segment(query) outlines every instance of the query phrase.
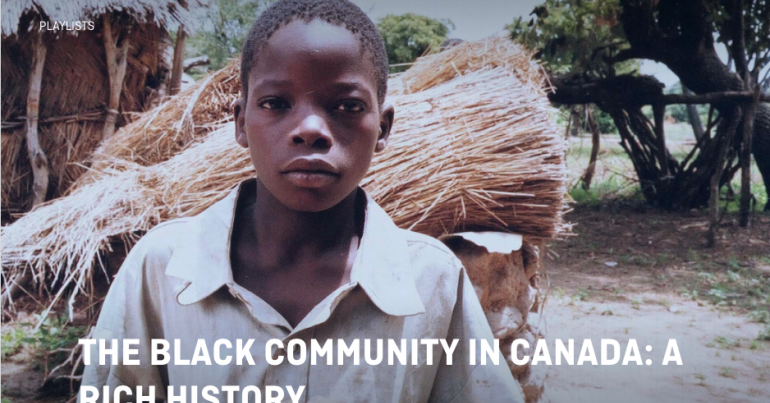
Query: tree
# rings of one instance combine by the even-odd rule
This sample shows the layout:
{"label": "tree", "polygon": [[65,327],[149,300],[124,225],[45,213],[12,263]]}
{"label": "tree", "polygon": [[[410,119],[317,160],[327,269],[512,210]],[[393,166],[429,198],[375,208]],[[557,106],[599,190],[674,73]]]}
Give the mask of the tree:
{"label": "tree", "polygon": [[[637,73],[639,69],[639,62],[632,60],[616,64],[607,63],[606,59],[614,53],[623,40],[623,31],[618,23],[619,11],[617,0],[598,0],[594,1],[576,0],[546,0],[544,4],[535,8],[531,14],[534,17],[528,20],[519,16],[507,27],[513,39],[536,51],[535,56],[544,62],[546,67],[551,74],[581,73],[597,77],[604,77],[617,74]],[[616,132],[616,128],[608,114],[595,107],[590,107],[587,112],[599,124],[599,128],[602,133]],[[580,116],[570,107],[573,128],[582,127]]]}
{"label": "tree", "polygon": [[513,39],[536,51],[535,56],[544,61],[549,71],[553,74],[576,72],[598,76],[614,75],[618,69],[620,73],[630,73],[638,70],[638,63],[632,61],[619,65],[608,63],[607,58],[615,53],[624,43],[624,36],[622,28],[618,22],[620,11],[617,0],[546,0],[543,4],[535,8],[531,14],[532,18],[527,21],[522,17],[518,17],[507,27]]}
{"label": "tree", "polygon": [[204,13],[198,17],[202,27],[195,34],[189,38],[188,57],[207,55],[210,59],[209,69],[217,70],[225,66],[230,59],[239,55],[246,37],[251,26],[263,9],[273,1],[271,0],[214,0],[210,2]]}
{"label": "tree", "polygon": [[[597,37],[601,41],[590,51],[581,49],[589,58],[562,58],[565,63],[573,63],[572,75],[553,79],[557,90],[549,97],[554,101],[564,103],[595,103],[612,116],[621,135],[622,143],[631,158],[648,202],[667,208],[686,208],[715,203],[716,190],[740,169],[747,173],[750,144],[767,189],[770,184],[770,107],[764,104],[754,105],[746,94],[760,81],[759,74],[770,60],[769,7],[768,0],[547,0],[544,5],[535,9],[534,16],[524,30],[521,22],[511,30],[513,37],[532,37],[544,56],[573,51],[563,47],[582,37]],[[678,100],[709,100],[721,117],[719,125],[712,122],[704,137],[684,160],[675,160],[666,148],[663,121],[666,103]],[[648,59],[663,63],[677,75],[684,86],[703,97],[664,95],[657,80],[632,74],[619,74],[618,67],[629,60]],[[560,11],[566,19],[577,19],[599,27],[580,30],[581,24],[573,25],[579,30],[559,33],[555,17]],[[715,40],[727,45],[733,61],[733,70],[717,56]],[[655,125],[640,112],[643,104],[652,104],[655,111]],[[599,6],[594,23],[583,17]],[[754,114],[755,118],[743,121],[743,117]],[[604,31],[600,28],[603,23],[609,25]],[[742,196],[742,202],[750,199]]]}
{"label": "tree", "polygon": [[[455,28],[450,21],[441,21],[414,14],[409,13],[401,15],[388,15],[377,22],[377,26],[384,41],[389,63],[394,64],[412,63],[415,59],[423,54],[429,49],[438,48],[447,37],[449,30]],[[402,71],[406,68],[396,69],[392,71]]]}

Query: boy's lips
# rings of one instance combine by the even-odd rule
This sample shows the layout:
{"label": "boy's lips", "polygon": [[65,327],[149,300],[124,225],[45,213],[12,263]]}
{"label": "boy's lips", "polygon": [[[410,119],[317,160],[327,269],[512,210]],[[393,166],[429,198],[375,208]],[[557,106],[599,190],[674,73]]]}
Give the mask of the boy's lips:
{"label": "boy's lips", "polygon": [[331,164],[323,160],[317,159],[298,158],[289,163],[280,173],[296,186],[307,188],[319,188],[330,184],[339,178],[339,170]]}

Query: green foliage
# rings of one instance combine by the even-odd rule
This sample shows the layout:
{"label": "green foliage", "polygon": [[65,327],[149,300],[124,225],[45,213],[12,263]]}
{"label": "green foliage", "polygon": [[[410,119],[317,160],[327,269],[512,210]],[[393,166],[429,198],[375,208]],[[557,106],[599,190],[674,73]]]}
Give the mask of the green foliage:
{"label": "green foliage", "polygon": [[599,127],[600,132],[603,134],[616,133],[617,131],[616,127],[612,118],[609,114],[603,111],[594,105],[592,105],[592,112],[595,120]]}
{"label": "green foliage", "polygon": [[244,42],[251,26],[261,12],[273,0],[212,0],[204,15],[199,16],[200,26],[195,34],[188,39],[186,53],[186,57],[192,57],[207,55],[211,61],[209,68],[213,70],[217,70],[225,66],[230,59],[240,54]]}
{"label": "green foliage", "polygon": [[536,56],[545,61],[549,70],[554,73],[583,72],[591,72],[598,75],[606,75],[612,72],[625,73],[638,70],[638,62],[625,62],[612,67],[604,59],[629,46],[619,20],[621,8],[618,0],[546,0],[543,4],[535,8],[532,13],[533,17],[526,21],[521,17],[516,18],[507,28],[511,34],[511,38],[536,51]]}
{"label": "green foliage", "polygon": [[377,22],[377,26],[384,41],[389,63],[394,64],[410,63],[431,48],[438,48],[446,38],[449,32],[454,27],[451,21],[440,21],[416,14],[409,13],[401,15],[388,15]]}
{"label": "green foliage", "polygon": [[[765,67],[770,61],[770,5],[770,0],[754,0],[743,2],[744,6],[743,12],[744,18],[744,39],[746,55],[749,68],[754,70],[753,74],[754,80],[758,79],[759,70]],[[729,10],[724,7],[726,2],[715,0],[705,0],[710,12],[709,17],[713,23],[717,41],[729,46],[732,40],[733,18]]]}
{"label": "green foliage", "polygon": [[3,360],[19,351],[23,343],[22,339],[26,337],[24,330],[25,329],[20,326],[13,328],[7,328],[0,337],[2,344],[0,347],[1,352],[0,357]]}
{"label": "green foliage", "polygon": [[[674,104],[666,106],[666,115],[672,117],[677,122],[686,123],[690,123],[686,104]],[[704,104],[700,104],[696,106],[701,121],[705,128],[708,118],[709,106]],[[683,94],[682,83],[678,82],[664,90],[664,94]]]}
{"label": "green foliage", "polygon": [[[77,345],[79,339],[85,336],[88,329],[84,326],[76,326],[69,324],[66,317],[52,317],[48,316],[37,330],[33,323],[22,323],[12,327],[4,326],[2,337],[2,356],[3,360],[19,352],[22,348],[31,352],[37,358],[36,362],[38,369],[47,368],[60,364],[67,358],[70,349]],[[36,321],[40,317],[36,315]]]}
{"label": "green foliage", "polygon": [[689,123],[689,116],[687,110],[686,105],[682,104],[675,104],[673,105],[668,105],[666,108],[666,116],[669,116],[674,119],[675,122],[680,123]]}

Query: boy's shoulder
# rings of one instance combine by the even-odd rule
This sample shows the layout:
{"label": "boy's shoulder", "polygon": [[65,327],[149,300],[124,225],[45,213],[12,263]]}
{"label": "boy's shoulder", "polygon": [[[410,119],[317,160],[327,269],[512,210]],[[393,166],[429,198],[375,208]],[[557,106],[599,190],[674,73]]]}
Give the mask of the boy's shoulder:
{"label": "boy's shoulder", "polygon": [[121,267],[121,271],[125,271],[130,277],[153,275],[153,272],[163,271],[179,246],[180,241],[189,230],[190,224],[190,218],[177,218],[159,224],[146,233],[134,246]]}
{"label": "boy's shoulder", "polygon": [[369,239],[361,247],[368,250],[373,250],[379,260],[395,262],[403,267],[397,271],[408,271],[410,276],[421,282],[429,282],[447,280],[451,283],[455,282],[459,278],[463,266],[450,249],[439,240],[427,235],[398,227],[388,213],[367,194],[368,202],[364,239]]}
{"label": "boy's shoulder", "polygon": [[189,231],[190,223],[190,218],[178,218],[163,222],[154,227],[143,236],[139,241],[136,246],[142,248],[142,250],[148,253],[158,253],[172,251],[177,247],[180,239]]}
{"label": "boy's shoulder", "polygon": [[434,237],[404,229],[399,230],[406,242],[410,260],[410,270],[418,281],[432,283],[446,282],[449,287],[455,287],[463,269],[463,265],[453,252],[442,242]]}
{"label": "boy's shoulder", "polygon": [[445,263],[450,263],[453,265],[461,265],[453,252],[441,241],[431,236],[401,228],[399,232],[400,232],[406,241],[412,255],[428,255]]}

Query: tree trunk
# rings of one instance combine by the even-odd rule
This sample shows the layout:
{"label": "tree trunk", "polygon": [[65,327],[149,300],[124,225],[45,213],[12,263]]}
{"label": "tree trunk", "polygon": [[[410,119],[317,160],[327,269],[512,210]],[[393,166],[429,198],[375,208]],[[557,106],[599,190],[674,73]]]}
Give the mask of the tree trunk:
{"label": "tree trunk", "polygon": [[180,92],[182,77],[184,70],[184,61],[185,39],[186,36],[183,25],[180,25],[176,37],[176,42],[174,50],[173,62],[169,94],[173,96]]}
{"label": "tree trunk", "polygon": [[576,106],[571,109],[571,119],[572,123],[570,135],[573,137],[578,137],[580,134],[580,128],[582,125],[581,118]]}
{"label": "tree trunk", "polygon": [[[755,118],[753,122],[752,141],[752,153],[755,159],[755,162],[758,167],[763,180],[767,194],[770,195],[770,107],[766,104],[757,104],[755,111]],[[765,205],[764,210],[770,212],[770,199]]]}
{"label": "tree trunk", "polygon": [[45,201],[49,182],[49,170],[47,158],[40,145],[38,129],[39,113],[39,106],[42,83],[42,78],[47,49],[41,33],[33,32],[35,40],[32,64],[32,70],[30,74],[27,99],[26,136],[26,146],[29,160],[33,173],[33,207]]}
{"label": "tree trunk", "polygon": [[123,84],[125,76],[127,64],[129,41],[128,37],[124,37],[120,46],[118,47],[114,34],[109,14],[103,14],[103,42],[104,42],[109,81],[109,96],[107,114],[103,130],[102,140],[108,139],[114,134],[119,114],[119,107]]}
{"label": "tree trunk", "polygon": [[591,112],[590,108],[587,108],[587,122],[592,135],[592,146],[589,163],[582,177],[582,185],[585,190],[589,190],[591,185],[592,179],[595,173],[595,167],[600,146],[600,136],[601,134],[597,123]]}
{"label": "tree trunk", "polygon": [[[705,131],[698,112],[697,105],[691,104],[687,104],[686,107],[688,115],[688,119],[691,125],[696,140],[700,140],[703,135],[704,135]],[[688,95],[692,95],[695,94],[686,87],[682,86],[683,94]]]}

